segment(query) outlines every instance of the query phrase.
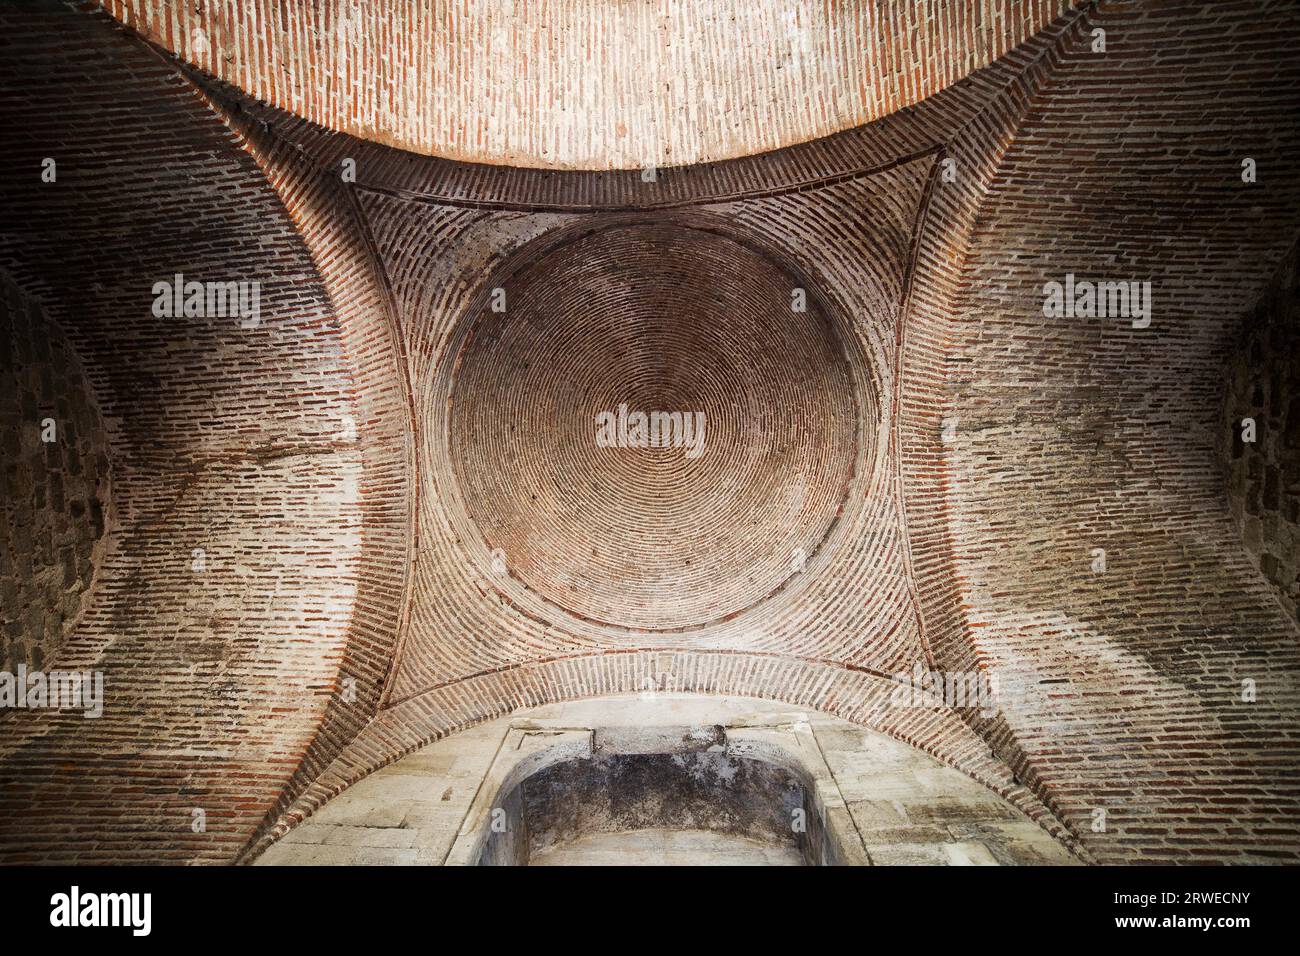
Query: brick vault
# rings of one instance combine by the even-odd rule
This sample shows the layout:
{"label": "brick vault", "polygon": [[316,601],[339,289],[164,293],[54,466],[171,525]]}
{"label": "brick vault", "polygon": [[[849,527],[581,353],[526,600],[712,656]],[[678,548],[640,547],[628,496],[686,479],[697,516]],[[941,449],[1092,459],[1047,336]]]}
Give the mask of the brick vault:
{"label": "brick vault", "polygon": [[[0,857],[8,862],[249,862],[340,794],[417,749],[525,708],[647,691],[780,701],[915,748],[1001,797],[1082,862],[1268,862],[1300,859],[1300,410],[1295,251],[1300,221],[1300,23],[1290,2],[735,3],[474,2],[44,2],[2,8],[6,176],[0,182],[0,485],[4,671],[102,674],[103,713],[12,704],[0,711]],[[605,447],[592,433],[603,412],[626,440],[628,408],[699,414],[698,449]],[[922,671],[995,680],[999,707],[898,704]],[[185,281],[231,283],[229,309],[189,308]]]}

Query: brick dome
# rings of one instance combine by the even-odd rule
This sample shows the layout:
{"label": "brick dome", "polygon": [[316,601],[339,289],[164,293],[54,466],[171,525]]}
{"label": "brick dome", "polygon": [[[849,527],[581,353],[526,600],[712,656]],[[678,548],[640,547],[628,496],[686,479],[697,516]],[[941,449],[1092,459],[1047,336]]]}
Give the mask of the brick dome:
{"label": "brick dome", "polygon": [[[1115,3],[540,3],[504,23],[499,3],[51,3],[0,10],[9,83],[0,98],[13,174],[0,182],[0,377],[6,498],[0,572],[6,659],[102,673],[109,691],[101,719],[51,708],[0,712],[0,858],[19,863],[251,861],[328,802],[405,754],[529,707],[639,693],[767,699],[884,735],[994,792],[1071,857],[1094,863],[1300,860],[1300,639],[1293,312],[1300,205],[1300,22],[1286,5],[1250,0]],[[154,288],[177,277],[259,284],[258,319],[156,313]],[[1046,289],[1077,280],[1150,286],[1145,316],[1045,310]],[[901,705],[923,673],[998,681],[998,708]],[[704,446],[642,447],[620,423],[626,412],[703,414]],[[39,436],[47,416],[69,443],[48,449]]]}
{"label": "brick dome", "polygon": [[147,38],[253,96],[335,130],[421,153],[475,162],[558,169],[634,169],[713,162],[804,142],[886,116],[949,86],[1010,51],[1074,5],[1074,0],[973,0],[919,6],[911,0],[865,3],[729,0],[614,2],[603,0],[403,0],[290,3],[250,0],[236,4],[180,4],[164,0],[107,0],[105,8]]}
{"label": "brick dome", "polygon": [[[619,628],[680,631],[739,614],[777,593],[821,548],[843,507],[857,463],[858,402],[839,338],[816,299],[794,311],[795,298],[809,296],[800,281],[756,249],[703,229],[661,223],[600,227],[504,266],[487,284],[509,291],[508,309],[495,314],[489,301],[471,309],[450,396],[449,447],[469,517],[506,574],[573,616]],[[672,414],[661,431],[654,413]]]}

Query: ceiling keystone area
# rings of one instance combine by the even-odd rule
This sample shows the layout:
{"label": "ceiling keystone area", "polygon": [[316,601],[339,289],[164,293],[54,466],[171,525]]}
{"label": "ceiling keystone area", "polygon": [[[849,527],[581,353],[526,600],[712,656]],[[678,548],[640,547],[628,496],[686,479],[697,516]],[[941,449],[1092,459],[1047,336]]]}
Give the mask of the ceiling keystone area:
{"label": "ceiling keystone area", "polygon": [[[0,850],[8,860],[243,860],[345,787],[424,742],[525,705],[656,688],[765,697],[825,711],[897,737],[984,782],[1096,861],[1269,860],[1300,854],[1300,791],[1284,772],[1300,759],[1298,631],[1246,554],[1226,503],[1217,451],[1227,343],[1295,239],[1300,216],[1298,24],[1285,3],[920,4],[766,5],[745,25],[782,64],[782,79],[759,86],[749,61],[666,40],[731,29],[727,4],[639,5],[536,4],[490,43],[470,43],[497,5],[456,6],[464,22],[421,17],[438,5],[398,5],[383,29],[365,29],[371,5],[306,4],[293,34],[281,29],[290,5],[108,3],[116,18],[56,4],[0,13],[23,86],[0,97],[16,163],[32,165],[61,143],[59,190],[6,180],[0,271],[65,333],[95,401],[112,478],[94,578],[58,652],[60,666],[98,667],[131,704],[92,723],[77,715],[6,713],[0,767]],[[704,405],[727,468],[696,481],[668,456],[655,483],[558,430],[558,460],[511,432],[561,421],[560,405],[616,406],[616,379],[649,368],[644,401]],[[157,277],[179,272],[257,276],[267,299],[259,328],[200,321],[178,331],[136,301]],[[1153,283],[1152,328],[1043,319],[1045,280],[1116,272]],[[1008,705],[993,718],[889,707],[892,675],[917,663],[997,674]],[[618,41],[594,47],[605,68],[584,72],[582,123],[568,92],[566,19],[583,15]],[[517,50],[532,79],[505,86],[487,63],[482,87],[439,85],[496,43]],[[661,484],[675,494],[646,511],[653,535],[631,535],[627,510]],[[806,409],[754,435],[734,407]],[[658,77],[666,62],[683,78],[661,102],[620,76]],[[404,73],[370,79],[384,37]],[[621,549],[583,540],[583,520],[607,527]],[[638,321],[636,336],[609,320],[614,302]],[[1243,676],[1261,688],[1248,708],[1236,696]],[[1241,157],[1257,160],[1260,183],[1241,182]],[[791,287],[808,291],[808,312],[789,312]],[[629,39],[653,27],[659,58]],[[1097,546],[1110,555],[1102,580],[1088,566]],[[188,830],[194,806],[207,808],[207,833]],[[187,571],[198,546],[216,573]],[[498,286],[512,303],[503,317],[489,307]]]}

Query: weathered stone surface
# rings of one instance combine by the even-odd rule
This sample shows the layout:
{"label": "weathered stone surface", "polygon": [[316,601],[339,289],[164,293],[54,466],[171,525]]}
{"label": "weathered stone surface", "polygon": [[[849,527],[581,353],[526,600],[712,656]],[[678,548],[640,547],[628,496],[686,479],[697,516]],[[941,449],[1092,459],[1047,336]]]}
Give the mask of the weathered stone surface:
{"label": "weathered stone surface", "polygon": [[[360,848],[420,848],[417,863],[476,862],[503,865],[637,864],[651,863],[780,865],[823,861],[822,830],[829,820],[860,847],[849,863],[970,865],[1079,862],[1059,842],[992,791],[907,745],[835,718],[754,700],[663,695],[597,699],[537,708],[440,740],[375,772],[342,793],[260,855],[258,865],[364,862]],[[554,761],[521,780],[494,778],[488,770],[526,727],[543,736],[549,728],[589,728],[608,748]],[[772,732],[790,738],[782,747],[796,747],[799,733],[816,752],[812,763],[771,764],[751,744]],[[501,812],[502,829],[479,838],[476,853],[460,860],[451,848],[491,825],[491,813],[475,821],[470,803]],[[693,750],[686,753],[666,732],[686,727]],[[355,862],[332,849],[344,845],[358,848]],[[849,817],[836,822],[828,815],[846,805]],[[795,811],[802,811],[803,831],[794,826]],[[441,792],[439,804],[426,802]]]}
{"label": "weathered stone surface", "polygon": [[[1220,447],[1226,473],[1228,504],[1241,532],[1245,546],[1289,614],[1300,620],[1300,265],[1300,253],[1293,248],[1254,308],[1244,317],[1226,367],[1227,390],[1224,402]],[[1249,418],[1255,425],[1254,441],[1243,441],[1243,423]]]}
{"label": "weathered stone surface", "polygon": [[0,496],[5,504],[0,530],[0,670],[13,672],[20,663],[38,671],[52,666],[74,625],[102,557],[110,483],[107,436],[88,376],[70,340],[37,301],[24,294],[12,278],[0,271],[0,434],[4,453],[0,463]]}

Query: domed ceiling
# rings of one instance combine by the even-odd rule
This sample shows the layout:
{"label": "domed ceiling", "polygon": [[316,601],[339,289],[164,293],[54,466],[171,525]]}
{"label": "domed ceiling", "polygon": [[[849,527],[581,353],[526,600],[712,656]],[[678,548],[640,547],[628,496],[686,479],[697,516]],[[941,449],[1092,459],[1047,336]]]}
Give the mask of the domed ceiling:
{"label": "domed ceiling", "polygon": [[[1300,25],[1288,4],[838,3],[234,3],[107,2],[107,12],[54,1],[0,10],[11,75],[0,104],[17,175],[0,184],[6,374],[26,390],[6,413],[6,493],[24,498],[4,521],[5,635],[106,680],[104,716],[20,709],[0,714],[0,855],[13,862],[244,862],[357,780],[425,743],[514,710],[561,700],[660,690],[759,697],[823,711],[902,740],[993,788],[1091,862],[1263,862],[1300,856],[1300,645],[1283,540],[1300,486],[1276,469],[1285,416],[1243,383],[1237,331],[1266,288],[1274,311],[1286,292],[1275,276],[1300,227]],[[153,310],[155,284],[180,277],[259,283],[256,315],[168,317]],[[997,710],[898,706],[898,691],[930,671],[997,679]],[[1076,280],[1132,283],[1150,294],[1139,314],[1050,313],[1046,290]],[[1242,455],[1230,502],[1224,429],[1257,405],[1269,455]],[[35,464],[43,418],[71,421],[75,443]],[[1251,526],[1250,482],[1273,490]],[[59,381],[77,400],[62,406],[45,393]]]}

